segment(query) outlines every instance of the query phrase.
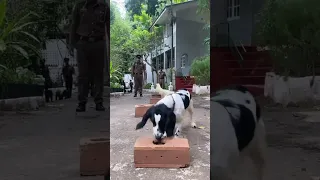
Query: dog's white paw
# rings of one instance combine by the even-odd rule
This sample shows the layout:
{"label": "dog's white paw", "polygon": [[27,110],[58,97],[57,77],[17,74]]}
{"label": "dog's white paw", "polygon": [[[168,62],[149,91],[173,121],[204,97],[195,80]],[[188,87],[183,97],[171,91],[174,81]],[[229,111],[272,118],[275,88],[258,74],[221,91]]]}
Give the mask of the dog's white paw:
{"label": "dog's white paw", "polygon": [[197,126],[195,122],[192,122],[191,125],[191,127],[196,128],[197,128]]}

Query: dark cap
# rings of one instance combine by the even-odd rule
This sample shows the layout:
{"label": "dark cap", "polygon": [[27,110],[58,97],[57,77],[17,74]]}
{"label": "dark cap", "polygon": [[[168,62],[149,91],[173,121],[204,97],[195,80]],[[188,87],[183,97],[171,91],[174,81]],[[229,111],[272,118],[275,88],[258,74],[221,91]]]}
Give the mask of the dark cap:
{"label": "dark cap", "polygon": [[69,58],[64,58],[64,62],[69,62]]}
{"label": "dark cap", "polygon": [[136,55],[136,58],[141,58],[143,56],[140,55]]}

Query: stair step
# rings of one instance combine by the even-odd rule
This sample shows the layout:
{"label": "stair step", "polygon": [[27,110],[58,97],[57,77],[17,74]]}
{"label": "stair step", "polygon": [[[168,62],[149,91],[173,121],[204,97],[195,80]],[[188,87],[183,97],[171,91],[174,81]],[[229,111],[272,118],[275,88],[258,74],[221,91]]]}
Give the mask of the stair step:
{"label": "stair step", "polygon": [[264,84],[265,78],[265,76],[233,76],[231,80],[232,82],[232,84],[244,84],[259,85]]}
{"label": "stair step", "polygon": [[272,68],[270,67],[258,67],[256,68],[229,68],[229,70],[232,76],[265,76],[266,73],[271,71]]}
{"label": "stair step", "polygon": [[240,62],[237,60],[224,60],[224,64],[225,62],[226,67],[231,68],[248,68],[265,67],[272,67],[271,63],[264,60],[245,60],[241,62]]}
{"label": "stair step", "polygon": [[264,86],[263,84],[261,85],[243,85],[255,96],[260,96],[264,94]]}
{"label": "stair step", "polygon": [[[213,52],[230,52],[232,47],[211,47],[210,51]],[[257,47],[255,46],[244,46],[244,47],[247,53],[248,52],[257,52]],[[238,50],[241,52],[244,52],[243,48],[240,46],[238,46]]]}
{"label": "stair step", "polygon": [[[243,52],[241,53],[240,53],[244,60],[257,60],[261,59],[268,60],[270,59],[270,56],[268,52]],[[228,60],[237,60],[239,59],[239,55],[237,53],[227,52],[221,52],[223,53],[219,53],[216,55],[223,59]]]}

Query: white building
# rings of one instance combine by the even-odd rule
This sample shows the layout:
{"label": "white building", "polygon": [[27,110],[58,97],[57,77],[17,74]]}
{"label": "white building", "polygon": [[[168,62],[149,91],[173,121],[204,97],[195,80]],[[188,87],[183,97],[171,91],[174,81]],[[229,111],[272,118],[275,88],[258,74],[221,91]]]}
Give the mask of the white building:
{"label": "white building", "polygon": [[[209,36],[209,30],[204,29],[205,25],[205,19],[208,18],[198,14],[197,11],[198,1],[189,1],[187,2],[173,5],[172,10],[173,16],[175,20],[173,26],[170,25],[171,19],[171,6],[169,5],[165,7],[159,17],[155,21],[151,27],[151,29],[156,25],[165,26],[165,30],[163,36],[163,43],[160,47],[156,48],[162,50],[156,53],[155,50],[152,53],[152,60],[150,54],[148,57],[148,62],[155,65],[156,59],[157,57],[159,60],[159,66],[163,68],[167,75],[167,82],[170,82],[171,77],[170,68],[174,68],[176,72],[173,76],[173,85],[175,85],[175,81],[180,77],[190,75],[190,69],[192,62],[195,58],[209,54],[209,50],[204,43],[205,38]],[[152,82],[152,74],[151,67],[147,64],[147,82]],[[171,64],[171,50],[173,49],[173,56],[174,62],[173,67]],[[172,47],[172,38],[173,40],[173,48]],[[172,27],[173,28],[173,35],[172,34]],[[153,80],[156,82],[156,79]]]}

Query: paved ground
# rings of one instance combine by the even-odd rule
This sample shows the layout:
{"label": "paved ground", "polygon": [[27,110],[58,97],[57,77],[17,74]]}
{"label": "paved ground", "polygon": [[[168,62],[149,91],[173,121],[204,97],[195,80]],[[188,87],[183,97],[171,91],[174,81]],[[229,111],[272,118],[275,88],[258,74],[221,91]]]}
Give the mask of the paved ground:
{"label": "paved ground", "polygon": [[[289,108],[285,109],[268,104],[264,101],[261,101],[263,108],[263,115],[266,126],[267,134],[267,140],[269,147],[267,152],[268,154],[267,170],[265,180],[320,180],[320,170],[319,172],[320,162],[320,112],[316,110],[317,108],[310,107],[304,108]],[[250,172],[246,166],[241,166],[243,167],[237,174],[237,179],[244,179],[251,180],[248,175]],[[247,160],[245,163],[251,167],[251,162]]]}
{"label": "paved ground", "polygon": [[[149,122],[146,126],[150,129],[135,131],[134,128],[139,119],[133,117],[134,109],[134,104],[147,102],[147,97],[134,99],[129,96],[120,96],[119,98],[111,97],[111,120],[108,121],[108,112],[97,113],[90,107],[87,113],[77,116],[74,112],[76,100],[71,100],[54,102],[47,107],[31,112],[9,113],[0,112],[0,180],[36,180],[40,179],[51,180],[101,180],[103,177],[79,177],[79,138],[84,137],[98,136],[108,134],[107,127],[111,121],[111,179],[126,180],[164,178],[197,180],[208,179],[209,171],[209,156],[208,152],[209,142],[209,113],[204,100],[196,100],[196,115],[199,127],[204,125],[205,129],[192,129],[186,128],[186,137],[191,141],[192,163],[190,168],[175,170],[165,169],[134,169],[133,164],[133,145],[137,137],[143,135],[150,135],[151,131]],[[272,106],[264,106],[263,114],[268,134],[268,166],[266,180],[319,180],[320,154],[320,113],[318,107],[298,108],[290,108],[284,109]],[[248,176],[249,170],[243,165],[236,179],[244,179],[249,180]]]}
{"label": "paved ground", "polygon": [[42,108],[38,111],[31,112],[9,113],[0,112],[0,179],[3,180],[91,180],[102,180],[103,176],[89,177],[80,177],[79,172],[79,141],[81,137],[102,136],[108,134],[107,130],[109,123],[108,116],[108,112],[96,112],[90,107],[86,113],[75,115],[75,108],[76,102],[73,98],[72,100],[64,100],[51,103],[46,107]]}
{"label": "paved ground", "polygon": [[[195,109],[194,117],[197,121],[197,126],[203,126],[205,129],[195,129],[189,128],[188,123],[184,129],[184,136],[188,138],[190,143],[192,158],[191,167],[180,169],[146,169],[134,168],[133,157],[133,149],[135,141],[139,136],[152,136],[152,126],[150,122],[147,123],[144,129],[136,131],[135,128],[137,123],[141,121],[141,118],[134,118],[134,104],[143,104],[148,103],[150,96],[146,95],[142,98],[133,98],[132,95],[126,95],[118,98],[111,98],[111,105],[110,109],[111,113],[110,123],[111,131],[110,137],[111,143],[111,180],[123,180],[127,179],[134,180],[163,179],[173,179],[177,180],[182,179],[195,180],[206,179],[210,179],[210,162],[209,158],[210,154],[210,148],[209,109],[202,108],[198,105],[194,105],[199,108]],[[209,104],[209,101],[203,101],[208,104]]]}

